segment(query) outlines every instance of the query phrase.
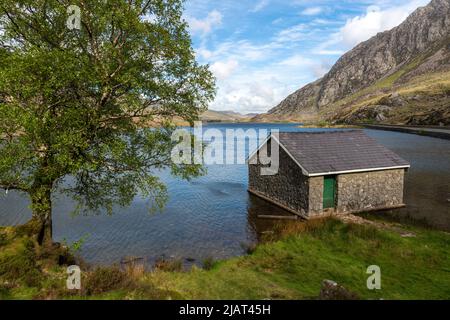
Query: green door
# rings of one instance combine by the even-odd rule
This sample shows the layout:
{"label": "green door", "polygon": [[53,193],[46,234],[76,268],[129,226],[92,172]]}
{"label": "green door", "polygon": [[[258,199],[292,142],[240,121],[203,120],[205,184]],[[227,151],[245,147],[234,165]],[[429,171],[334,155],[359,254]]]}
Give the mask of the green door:
{"label": "green door", "polygon": [[336,177],[334,176],[325,176],[324,178],[324,182],[323,203],[323,207],[324,209],[329,208],[334,208],[335,206],[335,193]]}

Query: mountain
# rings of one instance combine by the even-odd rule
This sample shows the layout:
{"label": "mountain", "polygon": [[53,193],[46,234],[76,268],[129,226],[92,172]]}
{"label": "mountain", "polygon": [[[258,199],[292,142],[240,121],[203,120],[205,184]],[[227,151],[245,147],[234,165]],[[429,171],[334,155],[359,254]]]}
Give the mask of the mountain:
{"label": "mountain", "polygon": [[[231,123],[236,122],[249,122],[254,115],[244,115],[237,112],[231,111],[222,111],[208,110],[199,115],[199,119],[204,122],[227,122]],[[182,119],[178,117],[172,119],[176,125],[181,126],[188,126],[189,123]],[[149,125],[156,125],[158,124],[152,123]]]}
{"label": "mountain", "polygon": [[373,122],[419,124],[450,124],[450,0],[432,0],[427,6],[419,8],[408,17],[403,23],[389,31],[383,32],[360,44],[342,56],[325,76],[295,92],[266,114],[257,116],[252,120],[259,121],[289,120],[302,121],[328,121],[334,123]]}
{"label": "mountain", "polygon": [[200,119],[204,121],[215,122],[241,122],[250,120],[252,118],[249,116],[243,115],[237,112],[231,111],[221,111],[207,110],[207,111],[203,113],[200,117]]}

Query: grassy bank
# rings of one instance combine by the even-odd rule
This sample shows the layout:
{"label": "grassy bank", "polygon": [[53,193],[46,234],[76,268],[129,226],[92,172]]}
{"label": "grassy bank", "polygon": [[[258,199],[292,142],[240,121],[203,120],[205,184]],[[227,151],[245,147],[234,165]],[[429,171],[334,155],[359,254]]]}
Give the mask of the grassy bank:
{"label": "grassy bank", "polygon": [[[56,255],[39,251],[28,235],[18,234],[11,228],[2,229],[0,240],[0,297],[4,299],[60,298],[137,299],[316,299],[319,293],[322,281],[327,278],[335,281],[363,299],[450,299],[450,234],[414,227],[402,227],[402,233],[391,230],[381,230],[372,226],[346,224],[334,219],[301,223],[291,223],[279,228],[265,243],[260,245],[250,255],[208,265],[208,270],[193,268],[190,272],[164,271],[145,272],[141,266],[131,266],[125,270],[114,268],[97,269],[82,273],[82,292],[72,292],[65,289],[66,274],[64,265],[58,267],[62,254],[56,250]],[[367,275],[366,270],[369,265],[381,266],[382,280],[382,290],[369,291],[366,286]],[[170,264],[161,269],[170,270]]]}

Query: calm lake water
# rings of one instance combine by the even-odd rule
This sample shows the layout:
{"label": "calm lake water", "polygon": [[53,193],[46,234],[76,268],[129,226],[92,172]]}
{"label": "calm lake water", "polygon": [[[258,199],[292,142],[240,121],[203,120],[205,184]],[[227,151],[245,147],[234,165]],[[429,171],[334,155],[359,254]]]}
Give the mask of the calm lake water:
{"label": "calm lake water", "polygon": [[[175,179],[164,173],[160,174],[162,179],[167,184],[170,194],[170,199],[163,213],[149,214],[147,201],[138,197],[128,208],[118,208],[113,216],[102,215],[92,216],[70,216],[73,205],[72,200],[65,198],[56,198],[54,204],[54,236],[56,241],[64,241],[70,243],[86,237],[80,254],[88,262],[95,264],[108,264],[119,263],[123,257],[142,257],[149,263],[162,256],[199,262],[206,258],[222,259],[243,254],[245,246],[256,241],[261,233],[270,228],[273,222],[255,218],[260,214],[286,214],[283,210],[247,193],[247,165],[215,165],[208,167],[208,174],[190,182]],[[412,166],[406,177],[406,189],[405,200],[407,208],[388,213],[400,219],[422,221],[436,228],[450,231],[450,182],[450,141],[415,135],[385,131],[365,130],[369,135],[410,162]],[[16,225],[26,222],[31,216],[27,197],[14,192],[2,193],[0,200],[0,225]],[[278,129],[282,131],[317,130],[318,129],[300,129],[296,125],[274,124],[210,124],[203,129],[215,128],[223,131],[228,128]]]}

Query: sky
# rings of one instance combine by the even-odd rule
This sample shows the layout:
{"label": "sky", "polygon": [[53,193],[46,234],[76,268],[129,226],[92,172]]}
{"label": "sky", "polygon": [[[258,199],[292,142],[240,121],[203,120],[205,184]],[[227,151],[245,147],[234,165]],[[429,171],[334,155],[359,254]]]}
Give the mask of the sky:
{"label": "sky", "polygon": [[211,110],[226,111],[230,110],[242,113],[263,113],[274,107],[290,94],[305,85],[323,76],[342,55],[359,43],[368,39],[380,32],[393,28],[406,19],[409,14],[419,7],[428,4],[428,0],[255,0],[186,0],[184,18],[188,22],[197,59],[200,63],[209,65],[217,80],[217,97],[210,105]]}

